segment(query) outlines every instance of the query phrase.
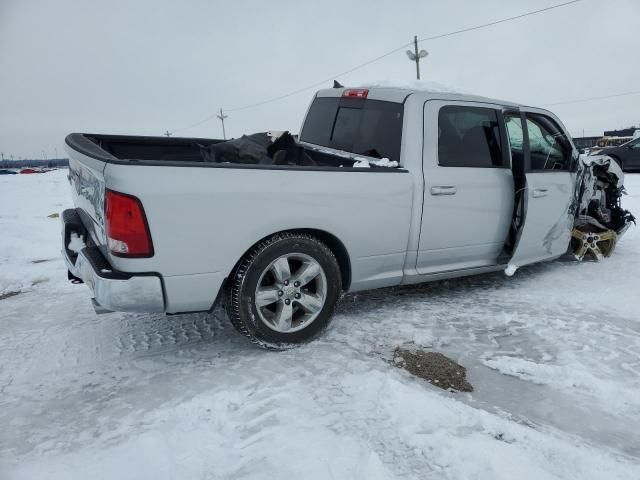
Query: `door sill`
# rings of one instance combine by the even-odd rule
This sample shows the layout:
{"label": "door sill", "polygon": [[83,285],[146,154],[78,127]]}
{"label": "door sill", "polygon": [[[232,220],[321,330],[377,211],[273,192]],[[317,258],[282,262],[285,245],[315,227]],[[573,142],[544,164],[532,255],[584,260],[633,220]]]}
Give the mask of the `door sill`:
{"label": "door sill", "polygon": [[485,266],[435,272],[425,273],[419,273],[416,269],[411,273],[405,273],[402,282],[403,285],[420,283],[474,275],[499,271],[505,269],[507,265],[505,264],[497,264],[493,265]]}

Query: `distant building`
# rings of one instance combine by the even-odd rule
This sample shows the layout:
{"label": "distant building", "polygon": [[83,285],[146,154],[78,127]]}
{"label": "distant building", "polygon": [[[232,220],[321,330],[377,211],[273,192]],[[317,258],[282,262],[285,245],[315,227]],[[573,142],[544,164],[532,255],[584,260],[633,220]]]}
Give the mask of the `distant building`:
{"label": "distant building", "polygon": [[604,132],[604,136],[609,137],[633,137],[635,132],[638,128],[639,127],[631,127],[625,129],[606,131]]}

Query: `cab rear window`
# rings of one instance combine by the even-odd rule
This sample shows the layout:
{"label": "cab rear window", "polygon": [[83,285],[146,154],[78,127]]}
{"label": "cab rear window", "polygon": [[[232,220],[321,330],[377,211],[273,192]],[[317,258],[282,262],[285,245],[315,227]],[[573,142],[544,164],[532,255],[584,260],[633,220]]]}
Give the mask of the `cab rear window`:
{"label": "cab rear window", "polygon": [[376,100],[329,97],[319,97],[314,100],[307,115],[300,136],[300,140],[317,145],[349,151],[355,154],[365,155],[377,158],[388,158],[393,161],[400,161],[400,151],[402,131],[403,111],[403,104]]}

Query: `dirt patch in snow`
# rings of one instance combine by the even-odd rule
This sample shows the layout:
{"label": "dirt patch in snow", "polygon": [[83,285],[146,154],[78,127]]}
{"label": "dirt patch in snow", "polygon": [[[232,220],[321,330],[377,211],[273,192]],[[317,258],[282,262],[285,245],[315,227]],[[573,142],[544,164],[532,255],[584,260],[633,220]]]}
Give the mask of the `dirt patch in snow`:
{"label": "dirt patch in snow", "polygon": [[405,349],[395,348],[393,358],[393,363],[397,366],[406,370],[410,373],[427,381],[436,386],[446,390],[452,390],[468,392],[473,392],[473,387],[466,379],[466,369],[462,366],[440,353],[421,350],[410,351]]}
{"label": "dirt patch in snow", "polygon": [[11,291],[1,294],[0,295],[0,301],[6,299],[20,294],[22,292],[18,291]]}

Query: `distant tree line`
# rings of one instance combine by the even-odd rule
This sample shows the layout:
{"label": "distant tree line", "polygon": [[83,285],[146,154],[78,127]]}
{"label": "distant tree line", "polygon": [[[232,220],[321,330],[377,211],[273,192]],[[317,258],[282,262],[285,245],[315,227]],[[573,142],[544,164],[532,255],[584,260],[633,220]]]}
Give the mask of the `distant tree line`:
{"label": "distant tree line", "polygon": [[57,159],[40,160],[36,159],[14,160],[8,160],[0,161],[0,168],[14,168],[37,167],[43,168],[44,167],[52,168],[55,167],[68,167],[69,162],[68,158],[61,158]]}

